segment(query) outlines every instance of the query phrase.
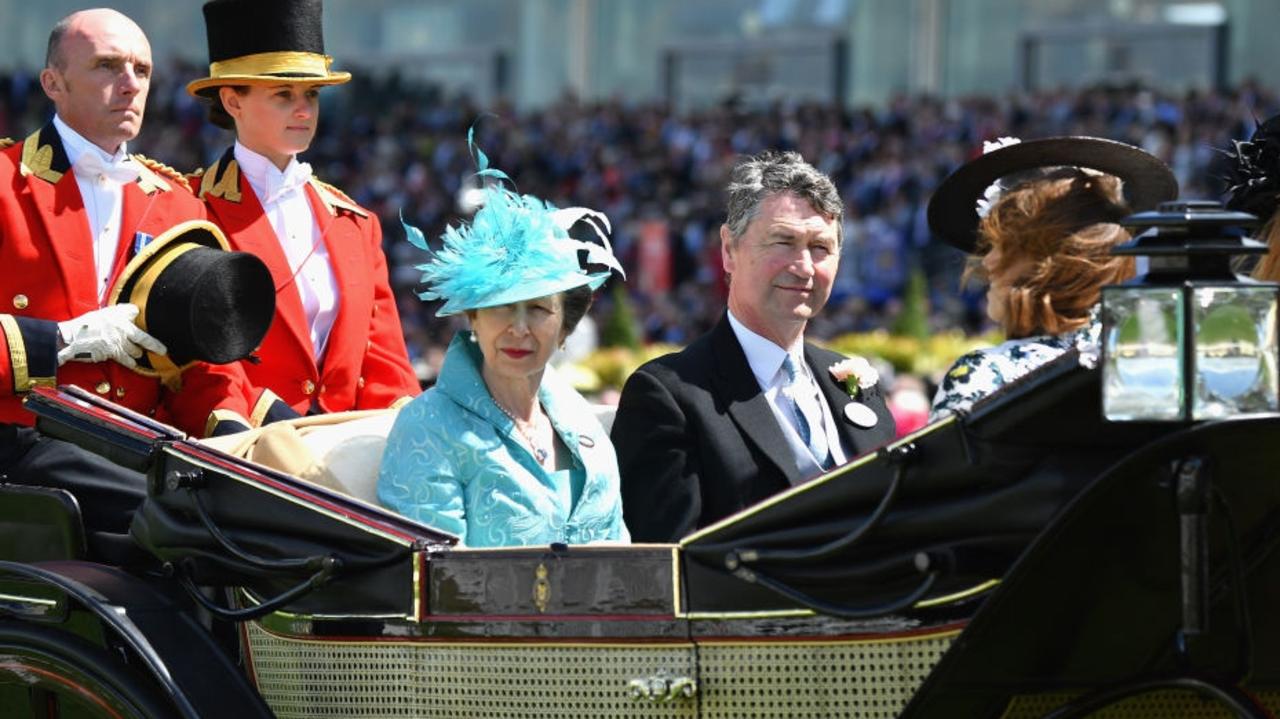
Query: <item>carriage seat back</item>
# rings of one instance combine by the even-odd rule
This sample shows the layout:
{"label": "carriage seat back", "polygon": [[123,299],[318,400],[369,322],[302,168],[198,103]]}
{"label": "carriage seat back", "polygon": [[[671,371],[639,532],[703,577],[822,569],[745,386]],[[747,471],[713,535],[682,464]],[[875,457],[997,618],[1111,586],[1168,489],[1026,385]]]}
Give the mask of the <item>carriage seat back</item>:
{"label": "carriage seat back", "polygon": [[228,453],[292,475],[372,504],[377,504],[376,493],[378,470],[386,440],[399,410],[387,409],[342,412],[283,421],[245,432],[202,440],[206,444]]}
{"label": "carriage seat back", "polygon": [[59,488],[0,484],[0,560],[23,562],[35,562],[84,558],[87,553],[87,540],[78,503],[70,492]]}
{"label": "carriage seat back", "polygon": [[[205,444],[231,454],[343,493],[366,502],[377,504],[376,487],[381,459],[388,435],[398,413],[396,409],[339,412],[278,422],[245,432],[200,440]],[[610,429],[616,407],[607,405],[593,405],[593,410],[607,433]]]}

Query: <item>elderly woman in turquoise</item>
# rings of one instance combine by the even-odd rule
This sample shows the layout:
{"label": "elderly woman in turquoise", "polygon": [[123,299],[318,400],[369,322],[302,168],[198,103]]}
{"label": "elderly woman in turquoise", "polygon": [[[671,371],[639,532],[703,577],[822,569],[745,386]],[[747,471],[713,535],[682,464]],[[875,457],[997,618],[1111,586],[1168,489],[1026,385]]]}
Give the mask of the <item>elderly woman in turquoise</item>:
{"label": "elderly woman in turquoise", "polygon": [[[446,230],[441,250],[432,253],[417,229],[406,225],[411,242],[432,254],[429,262],[421,267],[429,289],[423,299],[446,299],[439,316],[465,312],[472,327],[453,338],[436,385],[404,407],[395,421],[384,452],[377,489],[379,502],[392,510],[459,536],[466,546],[479,547],[630,540],[622,518],[618,471],[613,445],[586,401],[547,363],[551,355],[584,316],[595,291],[619,266],[598,223],[609,229],[604,215],[581,208],[557,210],[532,196],[521,196],[497,186],[485,190],[487,200],[470,225]],[[579,221],[595,230],[602,244],[571,239],[567,229]],[[484,155],[478,152],[482,176],[506,175],[484,168]]]}

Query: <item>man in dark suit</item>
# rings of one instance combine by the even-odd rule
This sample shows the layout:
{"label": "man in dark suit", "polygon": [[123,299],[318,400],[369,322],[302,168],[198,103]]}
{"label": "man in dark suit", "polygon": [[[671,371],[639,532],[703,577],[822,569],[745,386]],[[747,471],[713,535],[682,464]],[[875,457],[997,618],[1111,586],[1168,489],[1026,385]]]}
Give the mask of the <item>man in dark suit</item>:
{"label": "man in dark suit", "polygon": [[783,490],[801,484],[894,438],[894,424],[873,373],[865,364],[848,385],[837,380],[830,369],[846,358],[803,341],[806,325],[826,304],[840,259],[843,205],[831,180],[793,153],[765,153],[743,160],[735,167],[728,189],[728,216],[721,228],[722,259],[729,282],[728,309],[716,326],[681,352],[655,359],[638,369],[626,382],[611,434],[619,459],[625,519],[635,542],[672,542]]}

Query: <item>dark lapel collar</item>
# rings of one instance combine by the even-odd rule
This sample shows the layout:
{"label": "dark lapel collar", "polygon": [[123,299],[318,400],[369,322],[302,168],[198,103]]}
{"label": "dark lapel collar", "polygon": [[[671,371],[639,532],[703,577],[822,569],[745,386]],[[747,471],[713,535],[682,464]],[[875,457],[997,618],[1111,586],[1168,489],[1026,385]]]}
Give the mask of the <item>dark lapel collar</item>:
{"label": "dark lapel collar", "polygon": [[19,173],[24,176],[61,274],[68,304],[74,312],[83,312],[98,306],[93,249],[82,198],[60,137],[51,122],[24,139]]}
{"label": "dark lapel collar", "polygon": [[843,385],[836,382],[829,370],[830,366],[845,358],[836,353],[806,344],[806,359],[834,414],[834,419],[850,459],[892,441],[895,436],[893,418],[886,406],[880,384],[861,390],[857,401],[869,408],[876,415],[877,421],[872,427],[862,428],[855,425],[846,418],[845,409],[852,401]]}
{"label": "dark lapel collar", "polygon": [[726,403],[728,412],[745,436],[760,448],[785,476],[790,484],[798,484],[804,479],[800,476],[792,450],[778,424],[777,418],[762,391],[728,320],[726,312],[712,331],[713,361],[716,365],[711,374],[719,398]]}

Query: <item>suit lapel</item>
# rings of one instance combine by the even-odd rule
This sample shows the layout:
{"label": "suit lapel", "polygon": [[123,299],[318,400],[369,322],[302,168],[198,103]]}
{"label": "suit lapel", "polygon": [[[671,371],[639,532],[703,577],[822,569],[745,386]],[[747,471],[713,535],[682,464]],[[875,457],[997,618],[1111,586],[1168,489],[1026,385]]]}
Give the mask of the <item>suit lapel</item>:
{"label": "suit lapel", "polygon": [[357,318],[369,316],[370,308],[366,305],[372,294],[359,288],[362,271],[366,271],[369,265],[360,254],[360,243],[351,241],[347,234],[353,225],[335,214],[318,193],[316,182],[313,178],[304,189],[328,256],[338,293],[337,312],[325,348],[323,371],[326,375],[349,362],[359,362],[359,358],[346,357],[342,352],[352,344],[344,345],[340,338],[359,331]]}
{"label": "suit lapel", "polygon": [[845,414],[846,407],[854,401],[849,395],[845,387],[834,379],[829,370],[829,366],[844,358],[840,355],[806,344],[805,351],[806,359],[833,413],[834,420],[848,453],[849,459],[881,446],[894,439],[893,419],[885,404],[880,384],[861,390],[858,401],[873,411],[877,420],[873,426],[865,428],[854,425]]}
{"label": "suit lapel", "polygon": [[846,418],[845,409],[852,399],[843,386],[837,383],[826,366],[821,366],[823,361],[814,354],[812,345],[805,344],[806,361],[821,390],[826,401],[833,414],[833,419],[844,445],[850,452],[850,457],[858,453],[859,443],[856,434],[856,427]]}
{"label": "suit lapel", "polygon": [[[136,233],[142,230],[143,223],[149,220],[164,219],[151,217],[157,190],[148,196],[137,182],[127,184],[122,187],[122,203],[119,239],[109,287],[114,284],[117,276],[134,252]],[[166,223],[162,222],[158,226],[165,227]]]}
{"label": "suit lapel", "polygon": [[68,305],[75,312],[87,311],[98,306],[93,248],[81,195],[60,138],[51,123],[24,139],[20,173],[25,176],[27,186],[44,227],[46,237],[59,268]]}
{"label": "suit lapel", "polygon": [[725,314],[713,330],[713,346],[715,366],[720,369],[712,374],[718,398],[726,403],[728,412],[743,434],[769,458],[792,485],[801,483],[804,478],[800,476],[791,448],[782,432],[771,406],[761,390]]}

